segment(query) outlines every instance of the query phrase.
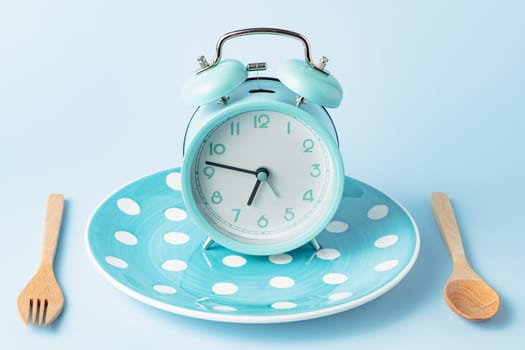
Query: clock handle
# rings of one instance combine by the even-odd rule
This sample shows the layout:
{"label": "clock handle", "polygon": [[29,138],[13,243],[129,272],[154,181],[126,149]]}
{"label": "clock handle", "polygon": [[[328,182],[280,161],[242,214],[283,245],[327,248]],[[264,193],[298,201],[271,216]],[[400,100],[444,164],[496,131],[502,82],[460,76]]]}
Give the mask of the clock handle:
{"label": "clock handle", "polygon": [[197,73],[197,74],[215,66],[218,65],[221,60],[223,44],[227,41],[235,37],[259,34],[266,34],[288,36],[297,39],[303,43],[304,48],[305,60],[308,65],[316,70],[328,75],[329,74],[324,68],[328,60],[326,57],[322,57],[319,63],[317,65],[312,61],[310,53],[310,47],[306,38],[302,35],[296,32],[278,28],[257,27],[259,28],[248,28],[229,32],[220,37],[216,45],[216,56],[214,60],[211,64],[208,64],[203,57],[200,58],[201,68]]}

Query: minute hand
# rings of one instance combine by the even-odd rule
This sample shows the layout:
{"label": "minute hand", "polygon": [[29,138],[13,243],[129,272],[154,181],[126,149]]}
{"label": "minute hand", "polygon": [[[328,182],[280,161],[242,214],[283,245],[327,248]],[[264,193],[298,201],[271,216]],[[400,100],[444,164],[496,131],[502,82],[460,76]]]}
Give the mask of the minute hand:
{"label": "minute hand", "polygon": [[217,163],[209,161],[205,161],[205,164],[208,165],[219,167],[230,170],[246,173],[254,175],[256,175],[256,171],[251,170],[237,167],[219,163]]}

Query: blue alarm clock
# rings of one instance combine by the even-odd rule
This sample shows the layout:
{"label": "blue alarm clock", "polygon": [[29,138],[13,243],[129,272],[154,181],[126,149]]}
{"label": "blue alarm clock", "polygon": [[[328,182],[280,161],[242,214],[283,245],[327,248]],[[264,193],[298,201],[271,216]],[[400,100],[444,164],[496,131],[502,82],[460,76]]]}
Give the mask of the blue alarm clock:
{"label": "blue alarm clock", "polygon": [[[184,157],[181,173],[183,198],[190,217],[208,238],[204,245],[206,249],[213,241],[236,252],[255,255],[268,255],[286,252],[310,242],[315,249],[320,248],[315,238],[332,219],[342,198],[345,174],[335,127],[325,107],[336,108],[342,100],[342,88],[336,79],[324,69],[327,61],[324,56],[317,65],[311,61],[309,42],[299,33],[276,28],[250,28],[226,33],[217,42],[215,59],[210,65],[202,55],[199,59],[200,69],[183,87],[182,93],[185,100],[197,107],[188,125],[184,142]],[[232,59],[222,59],[222,48],[226,41],[237,36],[274,34],[299,40],[304,46],[305,58],[288,60],[280,69],[276,77],[249,77],[251,71],[266,70],[266,63],[251,63],[247,65]]]}

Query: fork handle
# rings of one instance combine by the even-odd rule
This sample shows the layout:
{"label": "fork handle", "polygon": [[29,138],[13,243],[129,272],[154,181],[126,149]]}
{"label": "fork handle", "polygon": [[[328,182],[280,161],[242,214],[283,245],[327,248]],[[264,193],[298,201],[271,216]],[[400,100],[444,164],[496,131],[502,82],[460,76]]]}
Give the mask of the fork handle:
{"label": "fork handle", "polygon": [[46,212],[43,246],[41,262],[41,266],[47,266],[52,267],[54,260],[57,245],[60,232],[60,228],[61,224],[64,205],[64,196],[61,194],[51,194],[48,198]]}

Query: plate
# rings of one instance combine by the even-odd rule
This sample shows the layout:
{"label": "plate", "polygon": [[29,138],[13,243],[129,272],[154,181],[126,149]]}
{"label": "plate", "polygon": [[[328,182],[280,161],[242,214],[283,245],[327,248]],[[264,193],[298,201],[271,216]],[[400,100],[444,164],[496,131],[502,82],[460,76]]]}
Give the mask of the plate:
{"label": "plate", "polygon": [[343,199],[334,218],[317,238],[322,248],[316,252],[308,244],[287,253],[268,256],[253,256],[236,253],[215,243],[207,250],[201,249],[205,238],[188,217],[181,194],[180,168],[173,168],[150,175],[133,182],[112,194],[98,207],[91,217],[86,234],[86,242],[88,253],[97,269],[111,284],[128,295],[154,307],[178,314],[203,319],[227,322],[250,323],[273,323],[303,320],[329,315],[350,309],[370,301],[385,293],[402,280],[415,263],[419,250],[420,241],[418,229],[410,214],[399,204],[385,193],[355,179],[346,176]]}

